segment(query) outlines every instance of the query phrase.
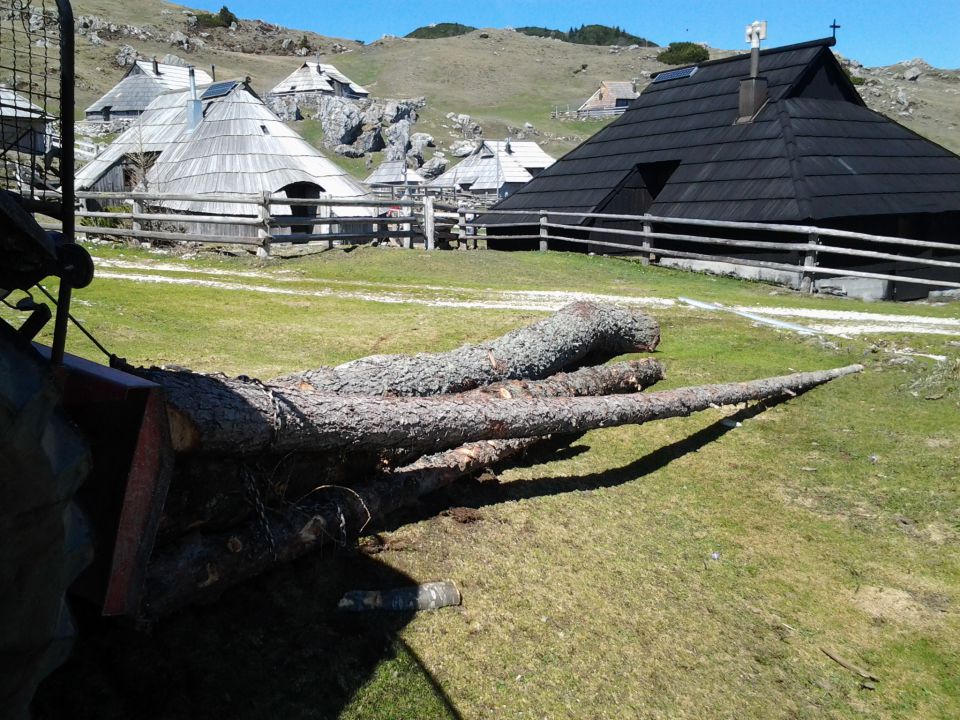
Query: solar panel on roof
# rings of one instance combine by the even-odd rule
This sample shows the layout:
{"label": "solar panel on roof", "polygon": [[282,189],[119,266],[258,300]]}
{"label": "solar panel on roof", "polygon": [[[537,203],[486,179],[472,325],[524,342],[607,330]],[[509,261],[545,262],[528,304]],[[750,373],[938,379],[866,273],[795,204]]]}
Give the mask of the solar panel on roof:
{"label": "solar panel on roof", "polygon": [[224,96],[228,94],[239,84],[239,81],[228,81],[213,83],[202,93],[201,100],[205,100]]}
{"label": "solar panel on roof", "polygon": [[661,72],[653,78],[652,82],[657,83],[666,81],[691,77],[699,68],[696,66]]}

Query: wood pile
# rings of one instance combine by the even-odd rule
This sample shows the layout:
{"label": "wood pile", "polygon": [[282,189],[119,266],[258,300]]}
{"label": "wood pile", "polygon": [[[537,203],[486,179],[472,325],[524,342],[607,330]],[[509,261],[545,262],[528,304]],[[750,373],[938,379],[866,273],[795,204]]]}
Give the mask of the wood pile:
{"label": "wood pile", "polygon": [[159,369],[138,371],[165,388],[176,467],[148,574],[143,611],[148,617],[164,614],[327,543],[347,544],[389,513],[416,504],[422,496],[516,456],[547,437],[573,439],[587,430],[688,415],[711,407],[792,396],[837,377],[861,370],[856,366],[736,383],[698,386],[653,393],[642,392],[664,377],[663,364],[651,357],[604,364],[623,353],[653,353],[661,339],[658,323],[645,313],[611,305],[581,302],[570,305],[551,316],[489,342],[444,353],[368,357],[332,368],[315,369],[269,381]]}

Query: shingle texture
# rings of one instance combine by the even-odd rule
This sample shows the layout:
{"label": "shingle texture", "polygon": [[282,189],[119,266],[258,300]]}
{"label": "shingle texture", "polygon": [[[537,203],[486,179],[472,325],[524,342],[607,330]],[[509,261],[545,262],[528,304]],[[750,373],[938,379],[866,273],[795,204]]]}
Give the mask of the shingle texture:
{"label": "shingle texture", "polygon": [[333,65],[307,61],[303,63],[300,67],[279,83],[269,93],[275,95],[316,92],[331,94],[335,94],[335,82],[347,87],[347,93],[363,98],[369,94],[367,90],[344,75]]}
{"label": "shingle texture", "polygon": [[[168,92],[154,100],[136,123],[125,131],[98,156],[77,172],[76,189],[88,189],[120,162],[156,152],[155,160],[146,175],[146,188],[154,192],[207,195],[243,193],[278,192],[292,183],[312,183],[333,197],[363,197],[367,191],[274,115],[243,82],[239,82],[228,94],[203,102],[203,119],[192,132],[187,126],[187,107],[190,91]],[[184,202],[166,201],[164,208],[192,212],[226,214],[254,214],[257,206],[212,202]],[[338,214],[363,214],[352,208]]]}
{"label": "shingle texture", "polygon": [[488,141],[481,142],[476,149],[453,168],[430,182],[429,187],[468,187],[473,191],[497,191],[503,184],[526,183],[538,173],[554,163],[554,159],[543,151],[534,141]]}
{"label": "shingle texture", "polygon": [[[110,108],[110,113],[142,113],[153,100],[166,91],[185,89],[189,87],[189,67],[158,63],[156,73],[152,61],[138,60],[121,80],[109,91],[85,110],[86,114],[101,114],[105,108]],[[206,85],[212,82],[211,78],[204,70],[195,69],[195,80],[197,85]]]}
{"label": "shingle texture", "polygon": [[650,84],[624,114],[496,206],[486,222],[510,222],[507,216],[496,217],[496,209],[559,209],[577,212],[600,212],[639,165],[668,162],[679,164],[646,212],[659,216],[765,222],[812,222],[855,216],[960,211],[960,157],[867,108],[831,53],[830,39],[761,51],[759,75],[768,79],[768,99],[751,123],[736,124],[740,81],[749,76],[749,54],[703,64],[691,77]]}

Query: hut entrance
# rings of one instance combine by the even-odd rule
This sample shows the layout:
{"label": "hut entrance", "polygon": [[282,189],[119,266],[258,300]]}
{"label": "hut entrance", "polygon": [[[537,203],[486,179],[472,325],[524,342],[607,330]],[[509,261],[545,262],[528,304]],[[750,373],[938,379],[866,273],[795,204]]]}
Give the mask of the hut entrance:
{"label": "hut entrance", "polygon": [[678,160],[639,164],[635,168],[612,194],[609,199],[598,212],[617,214],[642,214],[648,211],[680,163]]}
{"label": "hut entrance", "polygon": [[[292,201],[299,198],[306,199],[319,199],[324,189],[316,184],[305,182],[296,182],[281,188],[281,192],[285,193],[286,197]],[[319,208],[315,205],[297,205],[292,202],[290,204],[292,216],[306,218],[317,217]],[[315,225],[310,224],[292,226],[290,232],[294,234],[313,234]],[[320,230],[323,232],[325,228]]]}

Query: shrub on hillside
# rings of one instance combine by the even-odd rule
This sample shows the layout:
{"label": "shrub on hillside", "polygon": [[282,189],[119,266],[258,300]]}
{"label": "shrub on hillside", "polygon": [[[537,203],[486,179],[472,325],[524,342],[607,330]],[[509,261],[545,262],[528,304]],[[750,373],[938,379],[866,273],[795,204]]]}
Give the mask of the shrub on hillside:
{"label": "shrub on hillside", "polygon": [[674,65],[688,65],[697,64],[709,60],[709,53],[704,47],[698,44],[690,42],[674,42],[669,45],[667,49],[657,55],[657,60],[665,64]]}
{"label": "shrub on hillside", "polygon": [[457,23],[439,23],[432,25],[418,28],[405,36],[406,38],[423,39],[433,39],[459,36],[477,30],[474,27]]}
{"label": "shrub on hillside", "polygon": [[225,6],[222,6],[219,12],[215,14],[209,13],[197,13],[196,16],[198,25],[209,28],[222,27],[229,27],[234,23],[239,21],[236,15]]}

